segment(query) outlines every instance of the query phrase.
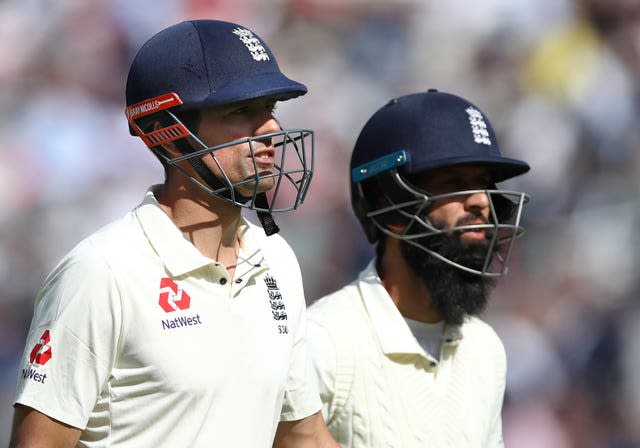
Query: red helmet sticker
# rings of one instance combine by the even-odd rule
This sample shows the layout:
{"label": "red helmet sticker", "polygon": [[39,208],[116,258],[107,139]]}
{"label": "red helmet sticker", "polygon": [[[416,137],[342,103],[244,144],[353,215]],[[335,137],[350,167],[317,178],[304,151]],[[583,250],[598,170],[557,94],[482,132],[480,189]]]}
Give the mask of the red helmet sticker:
{"label": "red helmet sticker", "polygon": [[138,124],[137,120],[143,117],[174,107],[182,105],[183,103],[178,94],[172,92],[134,104],[126,108],[125,113],[132,130],[142,139],[150,149],[158,145],[186,137],[190,135],[189,131],[182,123],[178,122],[172,125],[168,125],[160,129],[147,132],[143,131]]}
{"label": "red helmet sticker", "polygon": [[52,357],[52,350],[49,345],[50,339],[50,333],[47,329],[41,336],[39,341],[33,348],[30,354],[29,360],[31,364],[43,365],[47,363]]}
{"label": "red helmet sticker", "polygon": [[159,304],[166,313],[173,312],[179,310],[184,310],[189,309],[191,297],[177,285],[174,281],[169,278],[162,278],[160,282],[160,287]]}

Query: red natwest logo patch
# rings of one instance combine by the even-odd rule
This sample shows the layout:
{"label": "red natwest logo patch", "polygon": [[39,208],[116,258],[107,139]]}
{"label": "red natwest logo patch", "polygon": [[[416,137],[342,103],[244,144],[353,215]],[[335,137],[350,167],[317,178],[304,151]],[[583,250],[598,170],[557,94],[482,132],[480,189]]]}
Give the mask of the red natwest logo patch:
{"label": "red natwest logo patch", "polygon": [[43,365],[47,363],[52,357],[52,348],[48,345],[50,341],[50,334],[48,329],[41,336],[39,341],[33,348],[30,354],[29,359],[31,364]]}
{"label": "red natwest logo patch", "polygon": [[190,296],[179,287],[174,281],[169,278],[162,278],[160,284],[160,289],[159,304],[166,313],[182,310],[189,309],[190,305]]}

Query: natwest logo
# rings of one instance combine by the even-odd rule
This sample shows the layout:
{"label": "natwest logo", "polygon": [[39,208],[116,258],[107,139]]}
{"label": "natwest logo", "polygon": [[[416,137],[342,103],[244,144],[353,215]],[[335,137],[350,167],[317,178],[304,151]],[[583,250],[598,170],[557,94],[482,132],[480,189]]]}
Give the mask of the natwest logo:
{"label": "natwest logo", "polygon": [[179,310],[185,310],[190,308],[190,296],[179,287],[174,281],[169,278],[162,278],[160,282],[160,287],[159,304],[166,313],[173,312]]}
{"label": "natwest logo", "polygon": [[34,346],[30,354],[29,360],[31,364],[42,365],[46,364],[52,357],[52,348],[48,345],[50,341],[50,334],[49,330],[45,330],[45,331],[40,338],[39,342]]}

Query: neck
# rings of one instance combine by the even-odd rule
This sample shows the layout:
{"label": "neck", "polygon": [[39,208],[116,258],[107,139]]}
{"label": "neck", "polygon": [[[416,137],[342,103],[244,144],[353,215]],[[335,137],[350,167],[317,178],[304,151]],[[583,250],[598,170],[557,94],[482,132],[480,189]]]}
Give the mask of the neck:
{"label": "neck", "polygon": [[418,321],[429,323],[435,323],[442,320],[437,311],[432,308],[429,291],[424,283],[412,270],[405,260],[401,252],[401,243],[399,239],[388,237],[385,242],[386,246],[383,257],[377,261],[378,272],[385,288],[402,315],[407,318]]}
{"label": "neck", "polygon": [[239,239],[238,232],[242,220],[240,207],[235,206],[227,202],[212,196],[196,185],[186,185],[172,186],[165,182],[155,193],[157,199],[163,209],[190,242],[204,255],[221,263],[227,267],[229,274],[233,275],[239,251]]}

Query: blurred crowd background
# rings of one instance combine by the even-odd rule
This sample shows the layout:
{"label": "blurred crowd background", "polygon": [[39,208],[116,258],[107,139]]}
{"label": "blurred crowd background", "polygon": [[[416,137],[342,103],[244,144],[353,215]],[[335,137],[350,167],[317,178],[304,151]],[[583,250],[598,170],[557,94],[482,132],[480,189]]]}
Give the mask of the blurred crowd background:
{"label": "blurred crowd background", "polygon": [[434,88],[467,97],[488,115],[499,135],[504,154],[529,161],[533,171],[503,186],[531,193],[533,200],[525,209],[526,233],[512,259],[510,275],[500,281],[484,318],[495,326],[507,347],[509,367],[504,416],[505,445],[511,448],[640,448],[640,335],[639,266],[640,98],[640,0],[426,0],[422,1],[380,0],[4,0],[0,2],[0,446],[8,442],[18,362],[31,317],[34,298],[44,278],[61,256],[83,237],[137,205],[149,185],[163,181],[161,167],[140,141],[129,136],[124,113],[124,85],[129,63],[142,42],[160,29],[187,18],[213,18],[234,21],[256,30],[272,47],[284,72],[308,85],[309,95],[279,105],[278,114],[286,126],[310,127],[316,130],[316,161],[314,178],[305,204],[296,213],[275,217],[300,258],[309,303],[352,280],[372,255],[349,206],[348,167],[351,148],[367,117],[394,96]]}

